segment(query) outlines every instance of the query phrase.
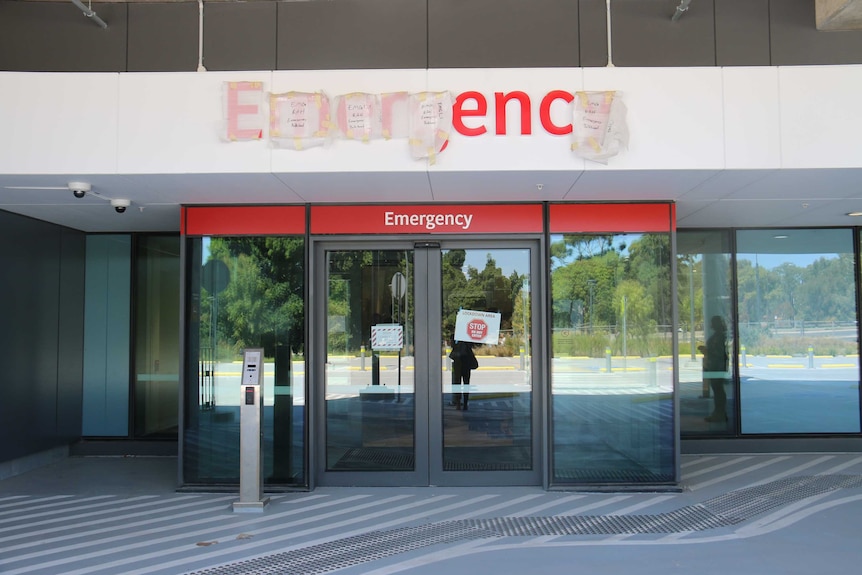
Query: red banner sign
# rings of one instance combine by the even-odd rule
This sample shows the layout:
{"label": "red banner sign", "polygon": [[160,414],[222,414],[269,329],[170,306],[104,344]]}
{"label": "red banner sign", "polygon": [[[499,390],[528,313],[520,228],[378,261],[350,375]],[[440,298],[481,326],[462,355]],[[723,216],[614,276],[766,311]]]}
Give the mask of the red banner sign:
{"label": "red banner sign", "polygon": [[441,204],[437,205],[383,205],[315,206],[311,207],[311,234],[462,234],[485,233],[542,233],[542,208],[540,204],[493,205]]}
{"label": "red banner sign", "polygon": [[551,204],[550,209],[550,233],[608,233],[625,232],[634,233],[657,232],[668,232],[675,229],[675,220],[672,203],[611,203],[597,204]]}
{"label": "red banner sign", "polygon": [[305,233],[305,206],[194,206],[183,208],[181,219],[181,234],[186,235],[215,235],[228,236],[251,235],[300,235]]}

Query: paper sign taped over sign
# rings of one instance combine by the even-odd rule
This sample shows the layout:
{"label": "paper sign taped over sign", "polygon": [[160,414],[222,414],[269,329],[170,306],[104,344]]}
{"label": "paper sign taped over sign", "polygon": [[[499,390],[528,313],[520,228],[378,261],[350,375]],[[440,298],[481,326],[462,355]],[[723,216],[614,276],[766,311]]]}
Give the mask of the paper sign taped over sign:
{"label": "paper sign taped over sign", "polygon": [[399,324],[378,324],[372,326],[371,339],[371,346],[373,350],[399,350],[404,347],[403,332],[403,326]]}
{"label": "paper sign taped over sign", "polygon": [[499,341],[499,333],[501,317],[501,313],[466,310],[462,309],[457,313],[455,331],[455,341],[461,341],[493,345],[497,345]]}

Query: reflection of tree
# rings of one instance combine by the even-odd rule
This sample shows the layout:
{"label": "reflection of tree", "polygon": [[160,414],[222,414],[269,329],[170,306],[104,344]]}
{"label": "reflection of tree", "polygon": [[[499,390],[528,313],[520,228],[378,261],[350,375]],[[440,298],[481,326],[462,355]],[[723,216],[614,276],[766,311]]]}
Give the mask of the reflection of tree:
{"label": "reflection of tree", "polygon": [[[656,331],[657,324],[654,313],[653,298],[649,297],[643,284],[636,280],[624,280],[617,286],[614,296],[621,323],[625,319],[628,335],[634,338],[641,354],[651,355],[649,336]],[[622,349],[620,342],[618,349]]]}
{"label": "reflection of tree", "polygon": [[442,286],[444,297],[443,301],[442,326],[444,339],[450,340],[454,333],[458,309],[467,309],[497,312],[501,314],[501,331],[513,330],[513,318],[527,277],[514,272],[508,277],[504,276],[502,269],[498,267],[494,258],[488,253],[484,268],[480,270],[468,265],[465,273],[464,266],[466,259],[466,250],[449,250],[442,254]]}
{"label": "reflection of tree", "polygon": [[835,259],[820,258],[808,266],[804,271],[801,286],[799,290],[799,306],[804,310],[805,316],[815,320],[824,321],[843,321],[854,320],[856,314],[855,291],[855,284],[853,278],[854,263],[852,254],[841,254]]}
{"label": "reflection of tree", "polygon": [[564,234],[560,240],[556,241],[551,244],[551,256],[561,261],[571,260],[569,259],[581,260],[588,259],[605,254],[614,250],[613,246],[614,236],[610,235],[602,235]]}
{"label": "reflection of tree", "polygon": [[[617,252],[609,252],[592,258],[575,261],[554,271],[552,277],[552,288],[554,296],[554,327],[576,327],[571,317],[579,315],[583,325],[591,324],[595,326],[615,324],[615,315],[614,306],[610,296],[613,292],[618,270],[622,262]],[[590,284],[593,280],[592,306],[590,306]],[[583,314],[576,314],[576,309],[581,309]]]}
{"label": "reflection of tree", "polygon": [[648,338],[656,333],[659,325],[671,326],[672,321],[670,238],[669,234],[644,234],[640,236],[590,235],[571,235],[555,236],[551,246],[552,261],[553,327],[558,328],[572,328],[591,335],[576,341],[574,352],[594,355],[599,348],[603,350],[606,344],[621,350],[623,302],[625,297],[627,336],[634,339],[629,350],[644,354],[656,353],[658,349]]}
{"label": "reflection of tree", "polygon": [[[401,250],[345,250],[329,252],[326,264],[329,281],[327,298],[328,302],[327,316],[331,322],[336,319],[344,323],[329,323],[328,342],[332,349],[358,351],[361,345],[369,345],[372,326],[383,323],[400,323],[405,326],[405,346],[410,347],[412,340],[412,327],[415,312],[412,303],[413,285],[412,252]],[[407,281],[405,288],[406,298],[393,297],[391,283],[395,273],[401,273]]]}
{"label": "reflection of tree", "polygon": [[821,257],[804,268],[790,262],[785,262],[775,268],[769,269],[757,265],[747,258],[738,260],[737,271],[739,298],[739,315],[741,323],[784,321],[852,321],[856,316],[855,289],[853,279],[853,257],[850,253],[831,258]]}
{"label": "reflection of tree", "polygon": [[629,246],[629,272],[627,276],[637,281],[646,291],[645,296],[652,302],[655,309],[653,319],[657,324],[672,325],[671,292],[671,270],[670,239],[668,234],[645,234]]}
{"label": "reflection of tree", "polygon": [[274,355],[275,345],[290,345],[294,351],[301,352],[304,345],[304,239],[289,237],[248,237],[244,238],[211,238],[209,246],[210,258],[224,261],[231,273],[231,280],[219,297],[218,331],[236,351],[245,347],[263,347],[267,355]]}
{"label": "reflection of tree", "polygon": [[[697,329],[702,329],[703,313],[703,287],[702,283],[703,273],[703,260],[691,254],[678,256],[677,275],[678,290],[677,295],[680,312],[680,323],[687,326],[688,331],[692,332]],[[700,283],[697,278],[701,278]]]}

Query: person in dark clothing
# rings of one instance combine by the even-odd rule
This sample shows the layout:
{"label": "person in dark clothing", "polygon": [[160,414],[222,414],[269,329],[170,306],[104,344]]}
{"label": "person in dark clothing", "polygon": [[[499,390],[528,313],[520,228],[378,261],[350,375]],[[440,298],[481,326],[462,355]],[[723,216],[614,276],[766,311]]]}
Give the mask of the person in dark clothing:
{"label": "person in dark clothing", "polygon": [[[478,367],[478,362],[472,349],[472,345],[466,342],[456,341],[449,356],[452,361],[452,385],[470,385],[471,371]],[[453,404],[457,410],[468,410],[469,392],[453,393]]]}
{"label": "person in dark clothing", "polygon": [[708,422],[724,422],[728,420],[726,409],[727,398],[724,386],[727,378],[729,359],[727,352],[727,329],[724,319],[717,315],[711,318],[710,324],[713,332],[707,340],[706,346],[700,346],[700,350],[704,355],[703,363],[704,381],[709,383],[714,399],[714,405],[712,413],[704,419]]}

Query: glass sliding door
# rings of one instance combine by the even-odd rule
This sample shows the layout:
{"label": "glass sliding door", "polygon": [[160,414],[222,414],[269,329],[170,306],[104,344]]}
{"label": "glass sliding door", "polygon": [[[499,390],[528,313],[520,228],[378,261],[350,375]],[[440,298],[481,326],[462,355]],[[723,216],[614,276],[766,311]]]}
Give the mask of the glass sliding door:
{"label": "glass sliding door", "polygon": [[541,481],[533,383],[533,301],[529,279],[537,274],[533,246],[511,242],[443,242],[419,245],[384,242],[365,248],[331,242],[318,246],[315,257],[324,264],[316,279],[325,289],[325,300],[316,304],[321,347],[322,385],[316,396],[321,403],[318,457],[322,485],[452,485],[537,484]]}
{"label": "glass sliding door", "polygon": [[443,249],[440,268],[442,309],[441,324],[444,342],[441,382],[442,396],[442,471],[528,471],[534,468],[531,326],[532,316],[530,285],[531,271],[531,250],[526,248]]}
{"label": "glass sliding door", "polygon": [[[325,466],[327,471],[379,472],[389,474],[383,482],[395,477],[392,473],[412,474],[416,472],[416,411],[414,373],[414,266],[412,249],[371,249],[367,250],[332,250],[326,252],[326,328],[324,380]],[[412,482],[407,477],[398,480]]]}

